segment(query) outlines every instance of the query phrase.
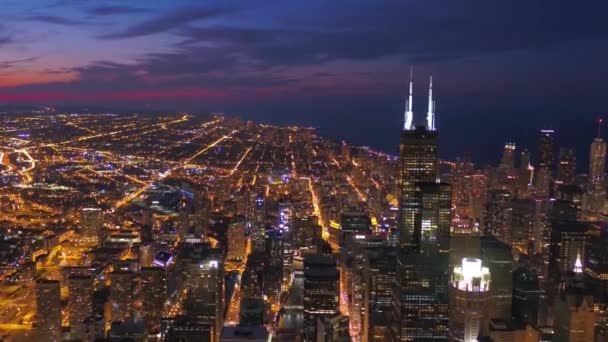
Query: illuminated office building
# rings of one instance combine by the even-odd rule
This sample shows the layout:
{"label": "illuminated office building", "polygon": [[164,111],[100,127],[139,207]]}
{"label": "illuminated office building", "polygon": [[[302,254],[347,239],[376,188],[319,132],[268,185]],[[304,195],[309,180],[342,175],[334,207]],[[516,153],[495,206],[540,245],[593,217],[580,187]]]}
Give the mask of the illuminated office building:
{"label": "illuminated office building", "polygon": [[551,229],[551,243],[550,247],[551,257],[551,266],[554,271],[553,275],[558,276],[562,280],[567,273],[574,268],[578,256],[581,256],[584,260],[586,256],[586,244],[588,232],[590,228],[589,224],[584,222],[552,222]]}
{"label": "illuminated office building", "polygon": [[122,270],[115,270],[110,273],[110,299],[112,306],[112,322],[123,322],[133,318],[133,306],[135,298],[135,275],[132,271],[120,269]]}
{"label": "illuminated office building", "polygon": [[560,184],[567,185],[571,185],[575,183],[576,171],[576,150],[573,148],[568,148],[564,147],[560,149],[559,155],[558,176],[558,180]]}
{"label": "illuminated office building", "polygon": [[607,146],[606,143],[600,134],[599,125],[598,126],[598,136],[596,137],[591,145],[590,152],[590,161],[588,183],[588,193],[586,199],[585,209],[590,212],[595,214],[604,212],[606,193],[605,175],[606,155]]}
{"label": "illuminated office building", "polygon": [[101,208],[83,208],[80,213],[80,218],[81,232],[83,237],[90,238],[94,238],[98,237],[101,232],[103,228],[104,220],[104,214]]}
{"label": "illuminated office building", "polygon": [[340,274],[336,266],[336,261],[330,256],[318,254],[311,254],[304,257],[304,322],[305,334],[311,340],[316,334],[316,326],[318,317],[332,317],[338,313],[339,305],[339,287]]}
{"label": "illuminated office building", "polygon": [[161,319],[163,316],[167,295],[165,270],[160,267],[142,267],[140,270],[141,285],[140,294],[141,292],[142,317],[149,333],[158,333],[160,330]]}
{"label": "illuminated office building", "polygon": [[453,220],[450,235],[450,269],[460,264],[463,258],[469,257],[472,258],[480,258],[480,235],[479,226],[470,219],[466,219],[454,218]]}
{"label": "illuminated office building", "polygon": [[594,309],[595,305],[593,296],[588,293],[583,278],[583,266],[581,257],[579,255],[571,269],[572,275],[565,287],[561,289],[556,297],[554,309],[554,332],[553,341],[568,341],[577,342],[594,341],[596,328],[597,314]]}
{"label": "illuminated office building", "polygon": [[483,267],[481,259],[472,259],[464,258],[460,266],[455,267],[452,274],[452,280],[450,286],[450,304],[449,341],[476,342],[479,335],[487,334],[488,330],[489,315],[488,306],[490,286],[491,282],[490,271],[488,267]]}
{"label": "illuminated office building", "polygon": [[37,320],[37,328],[40,333],[50,338],[50,340],[58,340],[61,332],[62,321],[61,308],[60,286],[60,282],[56,280],[38,280],[36,283],[36,298]]}
{"label": "illuminated office building", "polygon": [[254,197],[253,210],[253,217],[250,235],[252,246],[252,251],[263,252],[265,247],[266,229],[266,198],[262,195],[258,195]]}
{"label": "illuminated office building", "polygon": [[188,236],[192,236],[197,239],[199,239],[206,236],[208,227],[209,216],[211,211],[210,202],[206,196],[205,190],[195,190],[186,184],[182,184],[182,188],[181,192],[182,196],[179,211],[181,221],[179,229],[180,241],[186,241]]}
{"label": "illuminated office building", "polygon": [[242,216],[237,216],[233,218],[233,220],[228,226],[227,237],[228,243],[227,260],[243,260],[246,255],[246,244],[247,242],[245,236],[245,218]]}
{"label": "illuminated office building", "polygon": [[555,158],[555,131],[552,129],[543,129],[539,132],[541,133],[538,150],[539,148],[538,166],[541,168],[545,168],[549,170],[549,174],[551,174],[554,166]]}
{"label": "illuminated office building", "polygon": [[543,197],[550,196],[550,188],[553,180],[553,176],[555,159],[555,131],[551,129],[544,129],[539,132],[541,133],[538,150],[539,150],[538,165],[535,177],[536,178],[535,185],[536,195]]}
{"label": "illuminated office building", "polygon": [[71,274],[68,279],[68,284],[69,302],[68,306],[69,318],[69,323],[72,333],[77,337],[83,338],[85,335],[85,330],[84,320],[92,316],[93,312],[93,295],[95,290],[94,285],[94,278],[90,275],[83,275]]}
{"label": "illuminated office building", "polygon": [[516,145],[513,143],[506,143],[504,147],[503,153],[499,168],[509,175],[513,174],[515,167],[515,155]]}
{"label": "illuminated office building", "polygon": [[398,214],[401,252],[398,261],[394,313],[396,321],[394,331],[401,341],[410,341],[424,339],[445,339],[447,335],[448,311],[448,299],[449,231],[451,200],[451,186],[438,182],[437,132],[434,123],[434,103],[431,99],[433,90],[429,89],[429,111],[433,117],[425,126],[405,127],[401,134],[400,154],[401,158],[400,180],[401,190]]}
{"label": "illuminated office building", "polygon": [[400,152],[402,165],[400,177],[401,181],[401,196],[399,204],[399,214],[400,246],[417,248],[419,236],[416,231],[418,223],[420,226],[421,200],[419,184],[436,182],[437,176],[437,131],[428,131],[424,126],[411,130],[402,130],[401,139]]}
{"label": "illuminated office building", "polygon": [[201,245],[202,246],[194,246],[184,257],[184,264],[185,284],[187,292],[184,308],[186,315],[197,321],[210,324],[212,327],[212,341],[216,342],[219,341],[219,337],[223,323],[224,291],[224,277],[222,260],[217,251]]}

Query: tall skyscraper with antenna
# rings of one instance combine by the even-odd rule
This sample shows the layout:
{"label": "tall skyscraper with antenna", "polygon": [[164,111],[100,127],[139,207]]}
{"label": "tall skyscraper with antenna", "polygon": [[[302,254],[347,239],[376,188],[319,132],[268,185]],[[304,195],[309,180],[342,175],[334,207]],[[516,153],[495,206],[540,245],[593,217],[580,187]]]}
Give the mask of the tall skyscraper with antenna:
{"label": "tall skyscraper with antenna", "polygon": [[398,336],[400,341],[411,341],[425,339],[447,339],[448,300],[447,293],[449,256],[449,232],[451,201],[451,185],[440,183],[438,176],[437,133],[434,121],[434,103],[432,97],[432,80],[429,86],[429,107],[425,125],[413,126],[413,116],[411,94],[412,84],[410,80],[410,95],[400,145],[401,168],[399,177],[401,190],[399,205],[400,255],[398,262],[397,279],[395,291],[395,318],[394,333]]}

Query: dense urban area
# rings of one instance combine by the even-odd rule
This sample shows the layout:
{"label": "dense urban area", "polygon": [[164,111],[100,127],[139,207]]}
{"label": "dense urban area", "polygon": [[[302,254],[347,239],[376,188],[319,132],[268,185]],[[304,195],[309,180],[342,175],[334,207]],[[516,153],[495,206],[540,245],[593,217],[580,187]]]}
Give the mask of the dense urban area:
{"label": "dense urban area", "polygon": [[606,147],[599,120],[597,135],[592,141],[588,174],[576,174],[576,150],[559,146],[555,130],[541,129],[536,154],[506,142],[498,166],[478,168],[468,152],[455,161],[439,160],[431,84],[425,125],[415,125],[410,84],[398,157],[319,136],[314,128],[273,126],[216,115],[175,115],[60,113],[48,106],[25,114],[2,113],[0,137],[0,301],[0,331],[7,340],[212,341],[582,341],[605,340],[608,333],[608,234],[605,224],[607,210],[605,177]]}

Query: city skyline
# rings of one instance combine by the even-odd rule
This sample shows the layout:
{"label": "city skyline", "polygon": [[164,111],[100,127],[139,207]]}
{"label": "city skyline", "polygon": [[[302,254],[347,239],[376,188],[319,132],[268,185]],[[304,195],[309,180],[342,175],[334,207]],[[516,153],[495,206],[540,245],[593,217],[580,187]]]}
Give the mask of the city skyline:
{"label": "city skyline", "polygon": [[337,342],[519,342],[608,341],[608,212],[607,141],[603,127],[608,24],[603,18],[608,5],[528,2],[495,3],[481,0],[445,1],[406,0],[327,2],[184,0],[179,2],[50,0],[0,2],[0,304],[0,341]]}

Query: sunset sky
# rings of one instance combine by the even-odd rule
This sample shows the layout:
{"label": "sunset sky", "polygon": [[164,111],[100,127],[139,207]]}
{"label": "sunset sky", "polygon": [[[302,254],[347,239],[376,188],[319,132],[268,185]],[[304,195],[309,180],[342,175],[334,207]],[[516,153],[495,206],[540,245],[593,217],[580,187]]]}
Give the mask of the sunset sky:
{"label": "sunset sky", "polygon": [[402,122],[410,64],[414,67],[415,95],[415,118],[423,120],[426,110],[426,92],[429,74],[433,75],[439,128],[446,143],[441,153],[452,156],[481,145],[489,151],[499,151],[501,144],[512,136],[523,137],[522,145],[535,142],[537,130],[547,125],[556,128],[562,146],[581,139],[580,154],[593,139],[593,121],[607,113],[608,22],[605,18],[608,7],[603,1],[568,2],[564,1],[354,1],[136,1],[0,0],[0,105],[43,104],[165,109],[219,112],[272,123],[315,125],[330,136],[395,151]]}

